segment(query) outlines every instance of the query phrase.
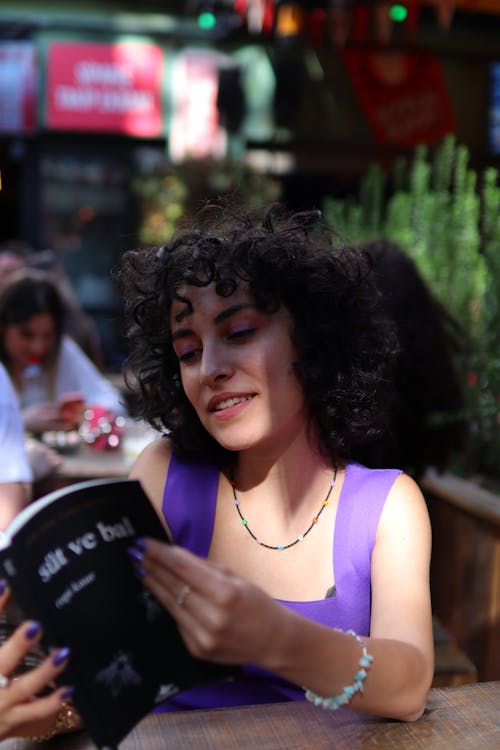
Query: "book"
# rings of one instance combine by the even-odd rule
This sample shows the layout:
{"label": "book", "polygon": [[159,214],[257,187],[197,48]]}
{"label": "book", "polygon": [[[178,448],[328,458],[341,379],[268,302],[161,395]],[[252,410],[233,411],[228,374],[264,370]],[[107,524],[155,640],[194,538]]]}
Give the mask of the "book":
{"label": "book", "polygon": [[18,514],[0,537],[0,564],[11,586],[15,600],[27,618],[41,621],[44,631],[43,645],[48,650],[65,646],[71,648],[71,656],[67,667],[59,678],[59,683],[75,687],[72,701],[78,711],[93,742],[102,750],[116,747],[139,721],[159,704],[176,693],[202,683],[234,676],[239,668],[198,660],[188,652],[172,617],[146,588],[134,571],[127,549],[136,537],[151,537],[168,541],[167,535],[151,503],[137,480],[108,479],[82,482],[59,489],[35,501]]}

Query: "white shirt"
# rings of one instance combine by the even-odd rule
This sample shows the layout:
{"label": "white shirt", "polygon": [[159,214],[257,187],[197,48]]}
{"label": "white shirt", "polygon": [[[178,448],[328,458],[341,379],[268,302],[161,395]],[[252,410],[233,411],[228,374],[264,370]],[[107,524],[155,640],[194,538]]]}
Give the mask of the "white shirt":
{"label": "white shirt", "polygon": [[32,475],[25,449],[25,443],[24,430],[18,400],[15,392],[4,366],[0,363],[0,483],[15,482],[31,482]]}
{"label": "white shirt", "polygon": [[67,336],[62,336],[56,370],[54,400],[50,396],[49,381],[48,374],[42,369],[29,377],[25,377],[20,395],[20,400],[23,408],[31,405],[59,399],[65,393],[77,391],[83,393],[86,405],[91,406],[101,406],[110,410],[116,415],[125,415],[126,411],[119,392],[106,378],[73,340]]}

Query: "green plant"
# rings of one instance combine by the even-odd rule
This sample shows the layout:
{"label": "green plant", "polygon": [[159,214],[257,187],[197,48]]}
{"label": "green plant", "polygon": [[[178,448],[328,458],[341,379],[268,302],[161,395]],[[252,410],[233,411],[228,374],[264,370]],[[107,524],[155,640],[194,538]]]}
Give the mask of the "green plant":
{"label": "green plant", "polygon": [[500,329],[500,189],[497,170],[491,167],[480,174],[469,166],[469,151],[450,134],[432,151],[426,146],[417,146],[409,163],[398,159],[389,175],[376,164],[371,166],[362,180],[358,197],[342,200],[327,198],[324,205],[327,220],[352,244],[382,235],[399,244],[415,262],[436,296],[460,323],[464,332],[464,352],[458,363],[462,376],[472,437],[470,449],[458,468],[468,473],[486,473],[500,478],[498,459],[500,447],[498,420],[500,389],[500,355],[498,341]]}
{"label": "green plant", "polygon": [[186,221],[208,201],[217,200],[223,197],[233,196],[253,208],[259,208],[279,199],[281,195],[281,186],[279,182],[265,175],[252,171],[240,164],[231,160],[189,159],[176,166],[168,164],[151,174],[132,180],[132,191],[138,198],[140,214],[139,240],[146,245],[164,243],[172,236],[181,221]]}

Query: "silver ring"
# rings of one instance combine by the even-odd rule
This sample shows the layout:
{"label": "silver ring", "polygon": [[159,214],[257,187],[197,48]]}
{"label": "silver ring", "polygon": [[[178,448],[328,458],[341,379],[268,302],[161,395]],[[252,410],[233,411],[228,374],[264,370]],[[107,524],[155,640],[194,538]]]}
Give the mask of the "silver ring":
{"label": "silver ring", "polygon": [[9,678],[4,675],[5,674],[0,673],[0,689],[4,689],[8,687],[9,686],[10,682]]}
{"label": "silver ring", "polygon": [[187,584],[185,584],[180,591],[176,599],[176,602],[179,607],[182,607],[186,599],[191,592],[191,587]]}

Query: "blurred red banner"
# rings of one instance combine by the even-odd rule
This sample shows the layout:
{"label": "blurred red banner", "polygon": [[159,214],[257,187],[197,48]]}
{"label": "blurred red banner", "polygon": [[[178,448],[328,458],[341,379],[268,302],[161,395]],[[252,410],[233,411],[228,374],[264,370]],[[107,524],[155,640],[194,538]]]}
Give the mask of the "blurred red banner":
{"label": "blurred red banner", "polygon": [[423,52],[404,52],[346,48],[341,53],[361,107],[376,141],[380,145],[411,148],[420,143],[429,143],[439,140],[446,134],[455,130],[455,119],[442,72],[438,61],[433,55]]}
{"label": "blurred red banner", "polygon": [[142,137],[159,137],[163,130],[162,102],[163,50],[158,46],[140,42],[102,43],[54,42],[48,47],[46,79],[46,123],[49,128],[59,129],[122,133]]}

